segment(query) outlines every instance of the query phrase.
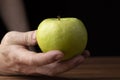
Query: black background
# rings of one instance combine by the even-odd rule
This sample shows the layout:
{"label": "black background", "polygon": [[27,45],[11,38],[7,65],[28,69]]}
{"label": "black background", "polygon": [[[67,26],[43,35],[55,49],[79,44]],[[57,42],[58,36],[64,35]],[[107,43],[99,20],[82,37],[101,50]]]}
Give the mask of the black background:
{"label": "black background", "polygon": [[119,6],[119,2],[118,2],[114,0],[53,0],[55,1],[49,0],[42,0],[44,1],[38,0],[25,0],[25,3],[28,16],[31,26],[32,29],[36,29],[39,23],[44,19],[50,17],[56,17],[59,15],[62,17],[76,17],[82,20],[86,26],[88,33],[88,40],[87,49],[91,51],[91,55],[94,56],[120,56],[120,46],[119,48],[120,41],[119,37],[120,31],[119,29],[120,25],[120,21],[119,17],[120,13],[119,10],[120,10]]}
{"label": "black background", "polygon": [[37,29],[37,27],[42,20],[46,18],[52,17],[56,17],[59,15],[62,17],[76,17],[82,20],[86,26],[88,33],[88,43],[86,49],[90,50],[92,56],[120,56],[120,46],[119,48],[120,41],[119,37],[120,31],[119,26],[120,28],[120,21],[119,17],[120,13],[119,11],[120,9],[119,2],[114,0],[53,0],[24,0],[26,10],[28,19],[32,30]]}

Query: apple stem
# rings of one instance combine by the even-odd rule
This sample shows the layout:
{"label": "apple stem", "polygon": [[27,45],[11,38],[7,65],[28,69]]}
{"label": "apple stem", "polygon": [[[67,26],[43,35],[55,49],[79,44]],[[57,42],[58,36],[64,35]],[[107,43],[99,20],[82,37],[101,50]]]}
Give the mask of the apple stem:
{"label": "apple stem", "polygon": [[60,20],[60,16],[57,16],[58,20]]}

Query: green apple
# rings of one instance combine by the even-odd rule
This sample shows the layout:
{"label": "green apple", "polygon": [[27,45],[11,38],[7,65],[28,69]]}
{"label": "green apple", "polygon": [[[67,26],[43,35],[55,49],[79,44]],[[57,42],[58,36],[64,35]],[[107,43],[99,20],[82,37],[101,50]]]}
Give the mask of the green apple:
{"label": "green apple", "polygon": [[85,26],[81,20],[77,18],[73,17],[66,17],[62,18],[49,18],[45,19],[39,24],[36,35],[37,41],[40,48],[43,52],[46,52],[52,50],[59,50],[63,52],[65,56],[64,56],[63,60],[71,59],[72,58],[77,55],[82,53],[86,46],[88,38],[87,31]]}

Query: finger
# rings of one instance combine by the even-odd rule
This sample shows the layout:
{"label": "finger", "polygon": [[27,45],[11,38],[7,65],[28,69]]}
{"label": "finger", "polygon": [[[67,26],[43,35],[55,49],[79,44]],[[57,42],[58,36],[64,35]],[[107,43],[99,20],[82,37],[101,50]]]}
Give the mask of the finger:
{"label": "finger", "polygon": [[57,63],[56,64],[54,68],[54,72],[52,74],[53,76],[55,72],[55,74],[58,73],[59,74],[67,71],[76,67],[84,61],[86,59],[84,57],[80,55],[81,56],[76,56],[76,57],[68,61]]}
{"label": "finger", "polygon": [[[21,63],[28,65],[34,65],[39,66],[49,64],[62,59],[64,55],[63,53],[57,50],[52,50],[54,51],[50,51],[46,53],[37,53],[29,51],[24,51],[22,56],[19,57],[20,64]],[[27,56],[27,57],[26,58],[26,56]]]}
{"label": "finger", "polygon": [[[63,61],[65,62],[61,61],[63,62],[57,61],[47,65],[45,65],[42,67],[36,67],[36,68],[32,70],[32,73],[42,74],[52,76],[56,76],[54,75],[59,74],[67,71],[78,66],[80,64],[85,60],[85,57],[80,55],[75,57],[74,58],[67,61]],[[86,50],[85,52],[82,54],[86,54]],[[62,60],[62,59],[61,58],[61,60]]]}
{"label": "finger", "polygon": [[23,32],[11,31],[12,32],[8,32],[3,39],[1,43],[2,44],[6,45],[13,44],[17,44],[26,46],[35,45],[36,43],[36,31]]}
{"label": "finger", "polygon": [[85,57],[89,57],[90,55],[90,54],[89,50],[84,50],[86,51],[83,51],[82,55]]}

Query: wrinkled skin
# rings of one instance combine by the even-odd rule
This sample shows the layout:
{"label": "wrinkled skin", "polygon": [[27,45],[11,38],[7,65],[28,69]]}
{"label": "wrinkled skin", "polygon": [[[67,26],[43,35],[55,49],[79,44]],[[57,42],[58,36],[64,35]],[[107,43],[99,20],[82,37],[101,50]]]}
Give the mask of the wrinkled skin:
{"label": "wrinkled skin", "polygon": [[47,54],[39,53],[33,52],[35,51],[28,50],[27,46],[32,46],[36,45],[36,39],[35,34],[36,36],[36,31],[22,32],[13,31],[6,33],[1,42],[0,47],[0,75],[43,75],[54,76],[60,74],[76,67],[82,63],[85,59],[85,58],[89,56],[89,51],[87,50],[85,50],[82,54],[77,56],[72,59],[65,61],[61,61],[64,56],[64,55],[61,51],[57,50],[55,50],[47,52]]}

